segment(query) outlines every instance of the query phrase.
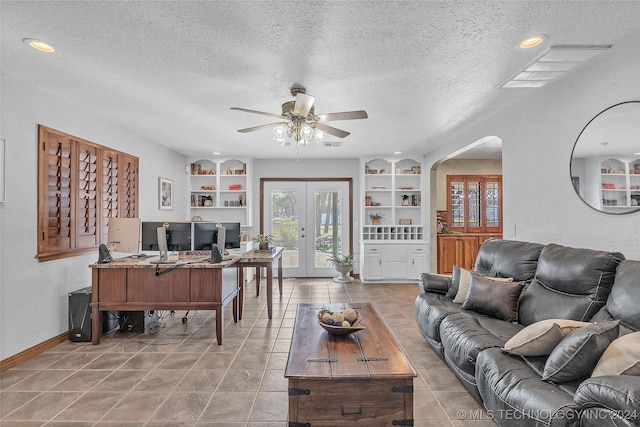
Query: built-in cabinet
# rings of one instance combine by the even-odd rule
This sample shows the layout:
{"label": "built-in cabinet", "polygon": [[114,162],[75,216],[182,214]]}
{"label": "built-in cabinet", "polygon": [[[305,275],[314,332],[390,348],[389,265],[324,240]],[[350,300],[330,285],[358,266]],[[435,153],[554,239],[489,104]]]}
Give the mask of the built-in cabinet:
{"label": "built-in cabinet", "polygon": [[636,207],[640,205],[640,159],[631,159],[609,158],[601,161],[600,175],[602,208],[605,212],[618,213],[622,213],[632,207]]}
{"label": "built-in cabinet", "polygon": [[470,270],[474,267],[478,251],[481,244],[490,237],[502,238],[502,234],[442,234],[437,236],[437,273],[444,274],[451,274],[453,270],[454,265]]}
{"label": "built-in cabinet", "polygon": [[190,158],[187,168],[189,174],[188,185],[191,219],[195,220],[228,222],[227,221],[240,222],[243,227],[251,226],[251,212],[250,208],[251,194],[251,161],[246,159]]}
{"label": "built-in cabinet", "polygon": [[371,158],[362,160],[361,191],[363,204],[362,208],[360,257],[361,261],[361,277],[363,281],[400,280],[416,280],[420,274],[427,271],[427,246],[424,229],[424,215],[422,203],[423,192],[422,185],[422,166],[419,160],[410,158],[402,159]]}
{"label": "built-in cabinet", "polygon": [[417,280],[420,274],[427,271],[427,249],[426,244],[373,244],[362,242],[361,249],[363,256],[361,279],[365,281],[392,280]]}

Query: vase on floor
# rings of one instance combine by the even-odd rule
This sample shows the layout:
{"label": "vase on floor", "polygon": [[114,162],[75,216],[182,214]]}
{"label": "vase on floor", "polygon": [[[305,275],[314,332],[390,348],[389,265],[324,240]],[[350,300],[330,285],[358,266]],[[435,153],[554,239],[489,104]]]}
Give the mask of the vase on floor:
{"label": "vase on floor", "polygon": [[340,275],[333,278],[334,281],[340,283],[351,283],[354,279],[348,274],[352,271],[353,267],[351,264],[335,264],[335,269]]}

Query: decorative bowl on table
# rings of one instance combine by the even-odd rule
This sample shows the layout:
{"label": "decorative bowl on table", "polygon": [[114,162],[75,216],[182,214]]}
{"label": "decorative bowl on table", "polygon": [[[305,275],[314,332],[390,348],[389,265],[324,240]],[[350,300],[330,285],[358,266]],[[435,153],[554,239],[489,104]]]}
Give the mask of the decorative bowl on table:
{"label": "decorative bowl on table", "polygon": [[333,312],[327,309],[323,309],[318,312],[318,324],[330,334],[337,335],[343,335],[359,331],[366,328],[360,324],[361,316],[359,312],[350,308],[348,308],[340,312]]}

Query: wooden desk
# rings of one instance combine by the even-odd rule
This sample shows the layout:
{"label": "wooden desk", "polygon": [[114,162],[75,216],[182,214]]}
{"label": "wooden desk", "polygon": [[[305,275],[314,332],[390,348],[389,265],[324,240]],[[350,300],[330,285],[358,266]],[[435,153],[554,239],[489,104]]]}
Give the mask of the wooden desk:
{"label": "wooden desk", "polygon": [[278,261],[278,283],[280,296],[282,296],[282,282],[283,278],[282,265],[282,259],[283,247],[277,247],[272,252],[266,251],[252,250],[247,252],[242,255],[239,261],[240,267],[240,277],[239,281],[240,285],[239,298],[239,318],[241,319],[242,315],[244,296],[244,286],[243,269],[246,267],[256,267],[256,295],[259,295],[260,279],[260,268],[265,267],[267,270],[267,302],[268,318],[272,319],[272,299],[273,263]]}
{"label": "wooden desk", "polygon": [[[222,344],[223,314],[223,307],[232,301],[234,321],[238,320],[238,257],[215,264],[204,262],[192,262],[194,258],[185,257],[180,265],[170,264],[155,265],[149,261],[130,259],[103,264],[91,264],[92,272],[92,344],[99,344],[102,332],[102,311],[120,310],[125,311],[160,310],[216,310],[216,337],[218,344]],[[175,266],[174,271],[167,271]],[[156,276],[156,268],[160,274]]]}
{"label": "wooden desk", "polygon": [[[368,303],[305,303],[298,305],[290,349],[285,374],[288,379],[288,393],[289,397],[288,416],[289,425],[309,425],[351,426],[413,425],[413,379],[416,373],[398,346],[396,341],[373,306]],[[348,307],[358,310],[361,315],[361,324],[367,328],[347,335],[331,335],[318,324],[317,313],[324,308],[337,312]]]}

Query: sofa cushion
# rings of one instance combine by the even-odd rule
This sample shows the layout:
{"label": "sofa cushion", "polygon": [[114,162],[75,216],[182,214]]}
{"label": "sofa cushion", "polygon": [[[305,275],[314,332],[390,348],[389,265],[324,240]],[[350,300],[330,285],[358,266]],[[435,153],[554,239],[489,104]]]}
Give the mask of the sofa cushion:
{"label": "sofa cushion", "polygon": [[593,377],[611,375],[627,375],[640,376],[640,332],[636,332],[625,335],[614,340],[603,353],[591,375]]}
{"label": "sofa cushion", "polygon": [[474,270],[482,275],[492,277],[512,277],[514,281],[530,281],[534,276],[537,266],[537,262],[544,245],[536,243],[498,239],[492,238],[483,242],[479,249],[476,259]]}
{"label": "sofa cushion", "polygon": [[521,325],[490,317],[485,317],[469,311],[465,311],[447,316],[442,322],[440,328],[441,340],[446,358],[467,374],[474,375],[476,357],[482,350],[493,347],[502,348],[506,341],[522,329]]}
{"label": "sofa cushion", "polygon": [[577,329],[566,336],[551,353],[545,364],[542,380],[560,383],[588,377],[592,372],[601,356],[612,341],[617,338],[619,330],[619,321],[596,323]]}
{"label": "sofa cushion", "polygon": [[526,326],[545,319],[560,318],[587,321],[604,305],[611,290],[618,265],[624,257],[619,253],[565,247],[555,244],[548,244],[542,251],[538,260],[538,266],[534,278],[522,292],[519,310],[519,321]]}
{"label": "sofa cushion", "polygon": [[453,297],[453,301],[460,304],[463,303],[469,288],[471,278],[470,271],[467,270],[458,266],[453,266],[452,285],[450,292],[446,293],[449,297],[451,290],[455,290],[455,293]]}
{"label": "sofa cushion", "polygon": [[418,295],[414,303],[414,314],[420,331],[430,345],[442,355],[442,349],[440,331],[440,326],[443,319],[452,314],[460,313],[460,304],[456,304],[450,299],[441,294],[427,293],[423,293]]}
{"label": "sofa cushion", "polygon": [[472,273],[468,292],[461,307],[463,309],[477,311],[510,322],[517,321],[518,309],[518,301],[523,286],[523,282],[513,282],[506,280],[495,280]]}
{"label": "sofa cushion", "polygon": [[580,327],[588,325],[591,323],[578,321],[562,319],[549,319],[537,322],[524,328],[504,344],[503,350],[509,353],[525,356],[544,356],[549,355],[559,342],[571,332]]}
{"label": "sofa cushion", "polygon": [[579,426],[579,412],[573,398],[573,393],[578,386],[562,388],[554,384],[546,382],[540,380],[540,376],[519,356],[510,355],[497,348],[493,348],[482,351],[477,357],[476,372],[476,382],[483,404],[501,426]]}

